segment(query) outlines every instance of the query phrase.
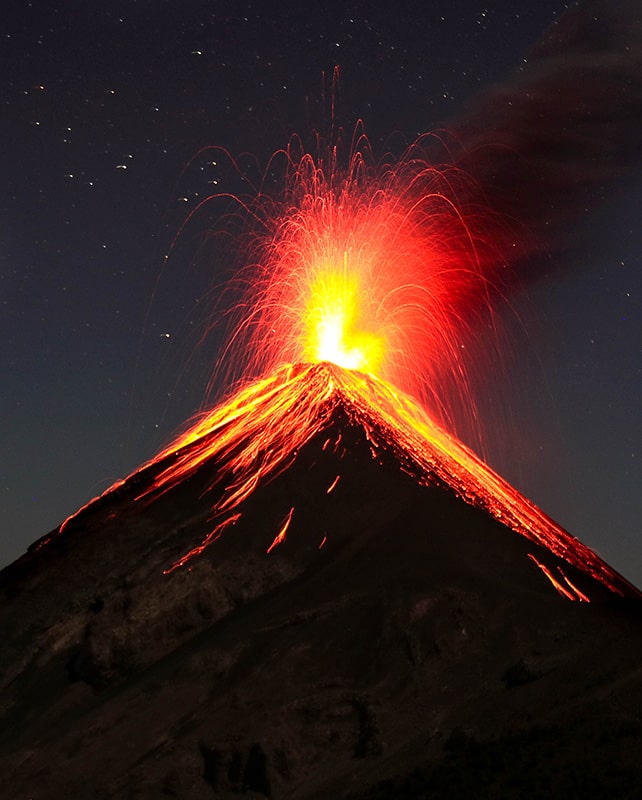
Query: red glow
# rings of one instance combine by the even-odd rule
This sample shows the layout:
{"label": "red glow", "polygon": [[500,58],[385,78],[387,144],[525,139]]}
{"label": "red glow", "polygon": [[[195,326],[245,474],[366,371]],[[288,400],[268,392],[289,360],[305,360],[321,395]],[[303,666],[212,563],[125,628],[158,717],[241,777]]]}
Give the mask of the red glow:
{"label": "red glow", "polygon": [[[208,462],[226,466],[218,471],[212,487],[222,489],[222,495],[211,511],[215,526],[205,540],[177,561],[171,569],[184,565],[216,540],[226,528],[240,517],[242,505],[259,484],[272,479],[292,465],[302,447],[318,436],[320,453],[331,449],[341,459],[347,454],[341,436],[323,436],[340,410],[367,436],[373,460],[381,461],[387,451],[395,454],[400,468],[425,486],[443,485],[467,503],[483,509],[494,518],[605,585],[616,594],[637,597],[640,593],[605,563],[594,552],[566,532],[480,460],[473,452],[439,426],[411,399],[384,380],[326,363],[283,366],[269,377],[249,385],[228,402],[212,410],[149,463],[166,464],[136,499],[147,503],[189,478]],[[566,586],[554,577],[550,569],[530,555],[562,596],[568,599],[588,599],[561,573]],[[284,542],[296,509],[291,508],[267,552]]]}
{"label": "red glow", "polygon": [[466,354],[482,319],[492,325],[492,300],[501,290],[498,277],[506,271],[502,255],[494,245],[499,220],[486,209],[466,207],[465,197],[478,196],[470,178],[449,164],[436,166],[427,161],[426,148],[438,139],[423,136],[398,159],[373,160],[367,138],[357,129],[346,166],[341,166],[337,147],[317,159],[303,150],[296,138],[287,150],[275,155],[270,168],[285,173],[284,189],[274,197],[261,190],[249,209],[258,222],[244,257],[250,262],[238,282],[247,286],[245,297],[237,306],[239,323],[226,350],[223,367],[242,360],[245,375],[265,376],[286,363],[314,363],[324,361],[378,376],[419,400],[436,419],[451,426],[453,405],[464,408],[472,421],[476,416],[469,389],[471,361]]}

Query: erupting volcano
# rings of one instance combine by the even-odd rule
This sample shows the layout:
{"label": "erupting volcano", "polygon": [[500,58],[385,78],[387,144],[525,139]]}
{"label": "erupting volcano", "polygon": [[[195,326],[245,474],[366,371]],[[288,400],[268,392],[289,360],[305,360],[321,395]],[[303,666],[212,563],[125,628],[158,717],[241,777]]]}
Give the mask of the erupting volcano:
{"label": "erupting volcano", "polygon": [[[458,170],[431,167],[422,155],[421,140],[407,151],[398,165],[368,166],[367,141],[362,135],[354,145],[346,172],[338,167],[336,147],[324,160],[296,152],[294,145],[286,152],[286,188],[279,202],[267,202],[260,193],[253,208],[254,217],[263,219],[263,233],[252,246],[256,259],[245,275],[249,287],[240,306],[242,317],[226,349],[226,358],[243,362],[262,375],[199,419],[138,472],[104,492],[101,503],[130,484],[143,484],[132,496],[131,514],[198,476],[208,474],[200,493],[210,508],[208,534],[165,568],[166,574],[183,567],[222,537],[237,536],[245,505],[256,489],[292,467],[305,449],[315,462],[338,457],[337,471],[322,491],[329,495],[341,481],[342,461],[352,457],[346,439],[355,433],[366,442],[372,459],[379,464],[390,462],[424,487],[439,487],[488,514],[536,546],[530,558],[564,598],[588,602],[590,593],[578,587],[566,572],[567,564],[621,596],[638,596],[640,592],[510,486],[444,427],[453,398],[472,404],[463,351],[482,315],[492,316],[492,301],[499,293],[502,253],[487,242],[498,223],[489,212],[474,211],[463,202],[467,180]],[[301,510],[293,500],[284,513],[274,538],[262,548],[269,554],[296,529]],[[40,550],[93,509],[93,500],[37,545]],[[331,546],[334,534],[329,528],[316,547]],[[312,487],[320,484],[313,472],[304,479]],[[543,550],[553,558],[550,567],[539,558]]]}
{"label": "erupting volcano", "polygon": [[480,204],[476,181],[450,162],[448,134],[421,137],[398,158],[389,155],[376,162],[360,124],[355,131],[345,166],[340,163],[341,143],[314,157],[295,137],[287,149],[274,154],[268,169],[283,174],[283,189],[269,193],[261,185],[255,197],[241,203],[245,214],[253,223],[246,238],[237,239],[245,264],[229,285],[230,307],[220,318],[234,321],[219,367],[225,375],[266,377],[285,364],[330,362],[345,368],[375,375],[418,400],[437,420],[451,425],[453,417],[476,418],[470,387],[473,358],[466,349],[478,339],[480,328],[494,328],[494,306],[513,279],[507,264],[508,249],[514,258],[516,251],[512,225]]}
{"label": "erupting volcano", "polygon": [[[0,764],[12,799],[197,797],[388,798],[484,796],[479,787],[524,781],[536,789],[551,769],[567,777],[580,771],[603,796],[615,796],[604,763],[586,757],[606,736],[609,766],[638,786],[637,727],[623,700],[642,696],[637,674],[640,592],[599,557],[540,511],[447,430],[454,399],[469,402],[467,346],[505,284],[501,255],[488,245],[492,217],[460,203],[454,190],[466,182],[460,173],[429,168],[414,147],[395,169],[368,170],[358,150],[346,172],[288,152],[289,188],[276,206],[259,197],[251,211],[263,223],[243,298],[235,307],[243,315],[225,350],[225,359],[244,361],[246,377],[235,393],[196,420],[156,457],[79,510],[0,575],[3,641]],[[612,672],[626,676],[611,686],[608,702],[599,688]],[[528,769],[509,754],[527,744]],[[577,730],[589,745],[576,752]]]}
{"label": "erupting volcano", "polygon": [[[128,407],[132,449],[143,424],[160,423],[165,402],[202,409],[152,457],[40,538],[0,573],[0,765],[2,800],[549,800],[640,800],[642,783],[642,593],[484,462],[505,429],[484,417],[514,373],[501,319],[522,333],[519,289],[591,249],[586,209],[640,169],[642,51],[639,0],[583,0],[555,17],[552,7],[431,3],[31,3],[4,18],[6,150],[14,163],[4,182],[1,288],[9,371],[5,400],[18,424],[1,492],[27,482],[29,502],[42,497],[33,480],[72,457],[79,477],[87,463],[74,446],[89,423],[118,450],[118,408]],[[315,101],[309,90],[337,56],[356,91]],[[135,399],[126,350],[137,319],[144,327],[137,349]],[[547,17],[554,23],[534,48],[521,52],[520,38]],[[151,261],[160,265],[147,315],[140,313]],[[72,468],[52,480],[53,491],[73,496]],[[609,257],[620,287],[619,261],[635,241]],[[538,455],[525,429],[518,452]],[[160,376],[181,370],[180,393]],[[369,108],[372,145],[357,115]],[[39,468],[21,472],[22,446]],[[632,314],[635,291],[627,301],[607,306]],[[608,505],[608,524],[618,524],[621,509]],[[185,329],[200,340],[193,360]],[[498,84],[505,58],[515,73]]]}
{"label": "erupting volcano", "polygon": [[[428,147],[443,137],[422,137],[400,157],[375,162],[358,125],[347,166],[341,168],[338,144],[315,158],[296,141],[275,156],[254,199],[232,198],[251,228],[246,238],[233,238],[244,266],[221,301],[232,327],[214,374],[230,376],[227,396],[196,419],[153,459],[85,505],[0,574],[2,649],[0,661],[0,763],[6,800],[34,800],[234,797],[363,800],[529,797],[639,797],[642,702],[640,591],[495,473],[456,434],[479,423],[472,390],[483,340],[496,335],[494,311],[515,279],[509,266],[527,251],[503,208],[486,209],[479,185],[454,162],[432,163]],[[280,158],[285,165],[283,189],[270,193],[268,175]]]}

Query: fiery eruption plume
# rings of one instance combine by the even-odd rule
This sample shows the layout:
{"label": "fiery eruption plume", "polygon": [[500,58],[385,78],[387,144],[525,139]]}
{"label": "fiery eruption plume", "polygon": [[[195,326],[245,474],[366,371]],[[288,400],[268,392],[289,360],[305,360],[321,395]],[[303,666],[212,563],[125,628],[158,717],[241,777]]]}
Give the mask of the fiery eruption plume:
{"label": "fiery eruption plume", "polygon": [[244,296],[237,306],[240,312],[222,368],[227,369],[230,361],[244,363],[243,373],[265,376],[283,364],[326,361],[378,376],[416,398],[442,423],[451,426],[455,407],[473,420],[475,412],[470,389],[472,362],[467,350],[483,325],[494,325],[493,303],[502,292],[506,263],[494,242],[494,233],[503,223],[497,216],[465,199],[477,195],[472,179],[452,165],[435,166],[428,160],[428,150],[438,137],[422,137],[397,160],[391,156],[376,164],[365,136],[356,134],[346,168],[340,165],[336,147],[317,159],[303,150],[297,139],[277,157],[285,160],[285,189],[276,199],[268,199],[262,190],[249,208],[258,223],[244,254],[250,265],[240,272]]}

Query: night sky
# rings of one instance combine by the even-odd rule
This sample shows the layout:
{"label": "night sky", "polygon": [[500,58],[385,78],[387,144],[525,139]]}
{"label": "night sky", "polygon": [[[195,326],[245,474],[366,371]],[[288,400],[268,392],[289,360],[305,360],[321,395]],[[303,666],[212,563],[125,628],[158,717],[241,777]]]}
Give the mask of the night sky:
{"label": "night sky", "polygon": [[[214,335],[197,347],[207,328],[215,290],[230,268],[207,234],[226,204],[212,202],[171,245],[190,211],[212,192],[249,192],[223,150],[244,164],[254,160],[261,166],[296,133],[312,142],[312,131],[328,123],[330,77],[336,64],[341,69],[334,124],[350,132],[359,118],[379,156],[396,136],[410,143],[419,134],[456,123],[495,84],[512,79],[545,29],[569,7],[561,2],[496,2],[294,3],[116,0],[104,3],[11,3],[0,22],[3,179],[0,194],[0,323],[1,327],[0,564],[8,563],[85,502],[152,456],[202,403],[221,341]],[[596,178],[567,223],[569,245],[551,241],[529,267],[529,283],[508,297],[503,367],[489,364],[479,394],[487,457],[491,464],[543,509],[635,583],[642,585],[642,492],[640,399],[642,386],[642,235],[639,224],[642,182],[629,172]],[[635,3],[625,3],[621,13],[630,15]]]}

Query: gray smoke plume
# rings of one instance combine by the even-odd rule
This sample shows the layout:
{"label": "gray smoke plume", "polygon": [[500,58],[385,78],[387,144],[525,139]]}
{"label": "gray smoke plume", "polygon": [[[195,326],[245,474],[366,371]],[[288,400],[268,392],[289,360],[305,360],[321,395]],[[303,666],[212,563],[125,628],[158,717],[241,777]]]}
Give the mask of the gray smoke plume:
{"label": "gray smoke plume", "polygon": [[572,221],[583,208],[589,208],[637,173],[642,161],[642,6],[638,0],[594,0],[574,6],[556,20],[509,80],[484,92],[451,128],[462,149],[456,157],[457,165],[473,176],[485,192],[484,200],[495,210],[524,226],[548,249],[568,245]]}

